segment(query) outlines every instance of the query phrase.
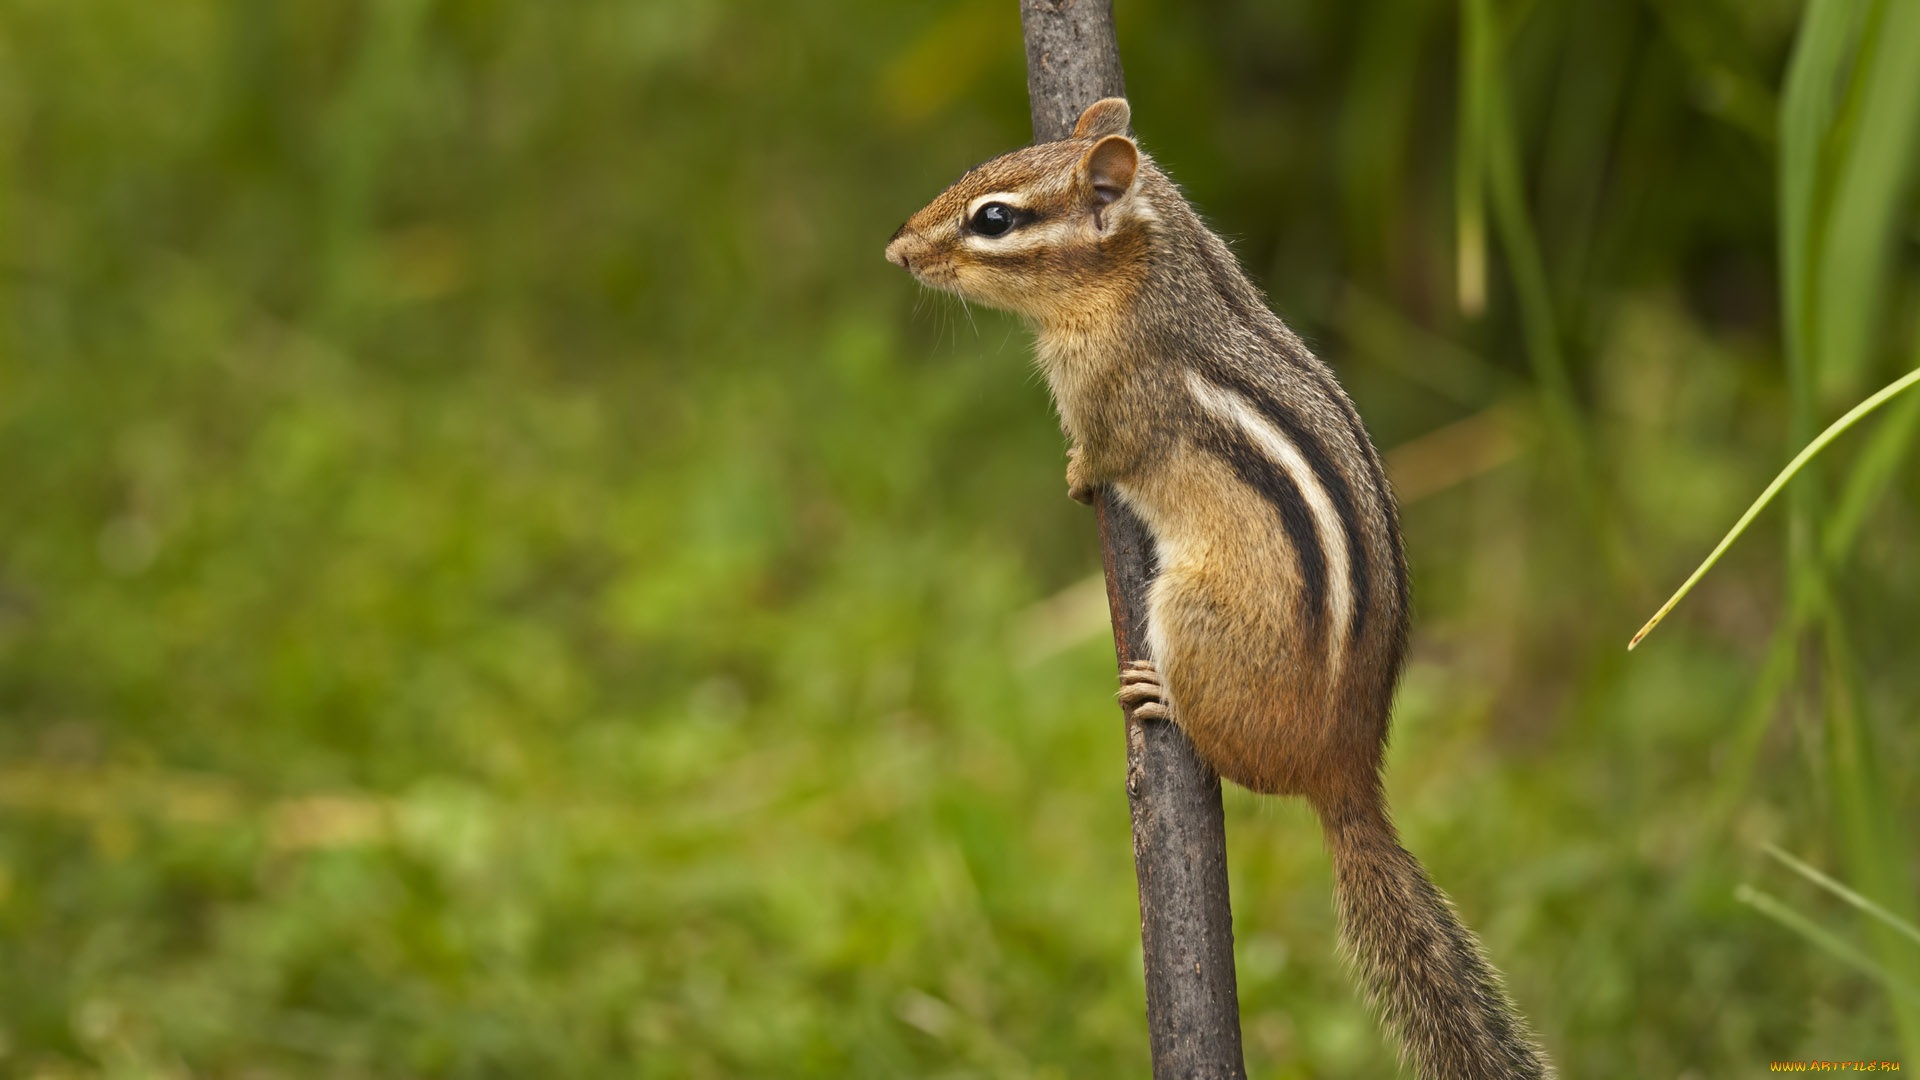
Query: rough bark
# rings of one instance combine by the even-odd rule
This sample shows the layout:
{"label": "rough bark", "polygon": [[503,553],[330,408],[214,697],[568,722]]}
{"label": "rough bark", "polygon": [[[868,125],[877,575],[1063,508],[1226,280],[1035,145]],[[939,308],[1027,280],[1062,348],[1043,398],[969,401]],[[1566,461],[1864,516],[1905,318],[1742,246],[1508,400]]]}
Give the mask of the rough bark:
{"label": "rough bark", "polygon": [[[1150,1046],[1155,1080],[1213,1080],[1245,1077],[1239,1022],[1220,784],[1175,724],[1127,717],[1127,785],[1140,904]],[[1069,136],[1082,109],[1102,97],[1125,95],[1110,0],[1020,0],[1035,141],[1053,141]],[[1096,505],[1116,651],[1120,665],[1147,656],[1145,602],[1152,571],[1152,545],[1144,527],[1119,499],[1100,490]]]}

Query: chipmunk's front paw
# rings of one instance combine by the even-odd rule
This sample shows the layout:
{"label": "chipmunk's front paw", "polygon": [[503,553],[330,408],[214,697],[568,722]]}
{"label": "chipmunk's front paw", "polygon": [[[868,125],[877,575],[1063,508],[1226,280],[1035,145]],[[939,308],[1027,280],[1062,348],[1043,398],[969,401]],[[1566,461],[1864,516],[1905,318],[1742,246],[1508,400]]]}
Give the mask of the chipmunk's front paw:
{"label": "chipmunk's front paw", "polygon": [[1170,720],[1172,716],[1164,685],[1153,661],[1149,660],[1130,661],[1119,674],[1121,686],[1117,697],[1132,718]]}
{"label": "chipmunk's front paw", "polygon": [[1085,469],[1081,461],[1081,450],[1077,447],[1069,448],[1066,475],[1069,497],[1080,503],[1091,505],[1094,499],[1095,486],[1086,475]]}

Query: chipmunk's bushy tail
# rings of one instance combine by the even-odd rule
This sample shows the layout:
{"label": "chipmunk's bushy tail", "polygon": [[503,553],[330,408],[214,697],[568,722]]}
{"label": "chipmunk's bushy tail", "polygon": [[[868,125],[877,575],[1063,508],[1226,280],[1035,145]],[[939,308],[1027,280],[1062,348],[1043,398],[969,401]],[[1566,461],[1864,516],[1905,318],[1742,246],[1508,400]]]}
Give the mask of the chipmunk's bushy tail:
{"label": "chipmunk's bushy tail", "polygon": [[1471,931],[1461,923],[1445,895],[1433,885],[1419,861],[1401,846],[1382,806],[1376,800],[1358,810],[1322,808],[1321,814],[1332,856],[1342,943],[1370,999],[1400,1042],[1403,1054],[1422,1080],[1548,1080],[1555,1074]]}

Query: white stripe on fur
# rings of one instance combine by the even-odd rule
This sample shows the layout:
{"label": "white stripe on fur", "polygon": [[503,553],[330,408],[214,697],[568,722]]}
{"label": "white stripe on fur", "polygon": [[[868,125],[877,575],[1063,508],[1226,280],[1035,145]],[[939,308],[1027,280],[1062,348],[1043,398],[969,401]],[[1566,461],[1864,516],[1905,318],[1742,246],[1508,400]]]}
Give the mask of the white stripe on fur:
{"label": "white stripe on fur", "polygon": [[1308,505],[1326,564],[1329,602],[1336,630],[1331,636],[1330,659],[1337,667],[1352,620],[1354,605],[1352,571],[1343,527],[1331,497],[1295,444],[1236,392],[1213,385],[1194,372],[1187,372],[1188,389],[1201,406],[1217,420],[1238,429],[1296,484]]}

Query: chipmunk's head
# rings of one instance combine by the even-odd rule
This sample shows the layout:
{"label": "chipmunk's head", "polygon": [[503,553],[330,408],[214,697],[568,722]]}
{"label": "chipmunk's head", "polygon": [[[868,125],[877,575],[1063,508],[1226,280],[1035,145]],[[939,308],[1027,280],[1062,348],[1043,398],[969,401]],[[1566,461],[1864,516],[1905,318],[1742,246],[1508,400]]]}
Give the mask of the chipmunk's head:
{"label": "chipmunk's head", "polygon": [[886,246],[886,257],[928,285],[1046,322],[1081,320],[1122,299],[1146,269],[1154,211],[1141,189],[1150,165],[1126,132],[1131,112],[1124,98],[1107,98],[1093,104],[1081,115],[1071,139],[1016,150],[975,167],[905,223]]}

